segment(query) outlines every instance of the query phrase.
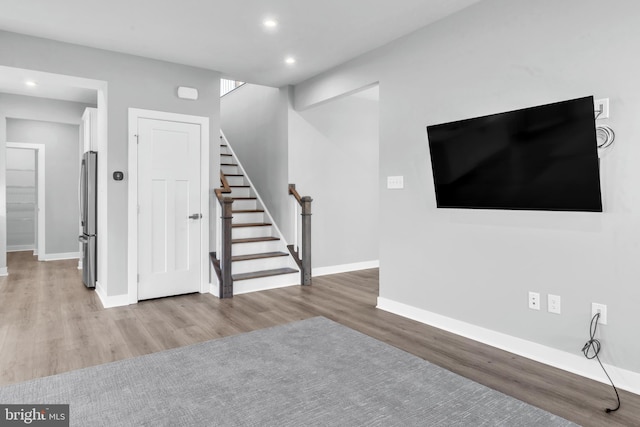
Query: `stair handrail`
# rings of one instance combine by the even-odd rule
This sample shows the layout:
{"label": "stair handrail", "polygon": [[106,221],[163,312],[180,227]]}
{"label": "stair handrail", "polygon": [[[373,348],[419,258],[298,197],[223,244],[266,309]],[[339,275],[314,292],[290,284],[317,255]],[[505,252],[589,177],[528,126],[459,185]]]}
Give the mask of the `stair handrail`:
{"label": "stair handrail", "polygon": [[218,200],[221,204],[225,196],[224,195],[232,192],[230,185],[229,185],[225,175],[221,170],[220,173],[220,180],[222,187],[220,188],[216,188],[214,191]]}
{"label": "stair handrail", "polygon": [[311,243],[311,202],[314,200],[308,196],[301,197],[296,188],[296,184],[289,184],[289,194],[295,198],[297,204],[294,204],[294,240],[297,245],[298,241],[298,205],[301,209],[302,224],[301,237],[301,247],[294,247],[294,245],[287,245],[288,248],[301,271],[301,285],[312,285]]}
{"label": "stair handrail", "polygon": [[224,194],[228,194],[232,191],[228,183],[224,173],[220,170],[220,180],[222,187],[214,190],[221,207],[221,228],[218,230],[221,244],[220,253],[219,298],[228,298],[233,297],[232,258],[232,212],[233,198],[224,196]]}

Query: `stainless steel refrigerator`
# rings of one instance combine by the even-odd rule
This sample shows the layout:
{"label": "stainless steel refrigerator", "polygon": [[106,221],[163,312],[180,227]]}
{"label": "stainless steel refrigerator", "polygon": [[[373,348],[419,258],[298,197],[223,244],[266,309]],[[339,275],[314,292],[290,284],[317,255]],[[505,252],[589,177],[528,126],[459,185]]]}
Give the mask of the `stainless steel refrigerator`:
{"label": "stainless steel refrigerator", "polygon": [[82,272],[83,283],[89,288],[95,288],[97,276],[97,165],[97,152],[89,151],[83,154],[81,165],[79,193],[80,218],[82,229],[82,234],[78,237],[82,245],[83,267],[83,274]]}

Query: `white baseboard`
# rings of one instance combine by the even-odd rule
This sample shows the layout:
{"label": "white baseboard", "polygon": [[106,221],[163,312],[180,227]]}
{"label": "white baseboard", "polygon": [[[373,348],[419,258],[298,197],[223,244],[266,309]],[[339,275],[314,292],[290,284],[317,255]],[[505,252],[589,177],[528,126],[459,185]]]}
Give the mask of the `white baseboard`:
{"label": "white baseboard", "polygon": [[219,298],[219,285],[217,284],[209,284],[209,293],[213,295],[218,298]]}
{"label": "white baseboard", "polygon": [[361,270],[375,268],[379,267],[379,260],[372,260],[374,261],[369,261],[349,264],[345,264],[333,266],[313,268],[312,271],[312,276],[314,277],[341,273]]}
{"label": "white baseboard", "polygon": [[31,244],[32,245],[17,245],[7,246],[7,252],[12,252],[31,251],[35,251],[35,246]]}
{"label": "white baseboard", "polygon": [[[609,384],[608,380],[597,362],[585,358],[581,355],[573,354],[515,337],[464,322],[381,297],[378,298],[377,308],[480,342],[578,375],[604,383]],[[604,364],[611,377],[618,388],[626,390],[636,394],[640,394],[640,373]]]}
{"label": "white baseboard", "polygon": [[95,291],[99,298],[104,308],[109,308],[129,305],[129,298],[128,294],[124,294],[112,296],[107,296],[105,290],[98,281],[96,284]]}
{"label": "white baseboard", "polygon": [[0,267],[0,277],[7,276],[8,276],[8,268],[6,267]]}
{"label": "white baseboard", "polygon": [[67,260],[68,259],[79,259],[81,256],[80,252],[70,252],[66,253],[43,254],[40,258],[40,260],[45,261]]}

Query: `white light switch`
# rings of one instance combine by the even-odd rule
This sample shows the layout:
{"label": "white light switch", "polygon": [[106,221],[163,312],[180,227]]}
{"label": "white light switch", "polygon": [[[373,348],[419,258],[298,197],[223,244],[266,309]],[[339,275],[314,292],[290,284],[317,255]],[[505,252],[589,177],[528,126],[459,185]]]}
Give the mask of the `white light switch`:
{"label": "white light switch", "polygon": [[390,189],[403,189],[404,185],[403,176],[388,176],[387,179],[387,188]]}

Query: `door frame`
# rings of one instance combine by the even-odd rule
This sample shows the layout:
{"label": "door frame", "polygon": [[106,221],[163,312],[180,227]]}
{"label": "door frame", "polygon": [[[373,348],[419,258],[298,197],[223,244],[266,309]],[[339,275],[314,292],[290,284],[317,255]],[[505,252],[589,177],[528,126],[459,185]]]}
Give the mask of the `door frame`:
{"label": "door frame", "polygon": [[45,184],[46,186],[45,173],[46,168],[45,161],[46,158],[45,153],[46,148],[45,144],[37,143],[7,142],[5,148],[26,149],[35,150],[37,158],[36,170],[37,178],[37,204],[38,208],[37,217],[37,238],[35,252],[38,258],[38,262],[46,260],[45,244],[46,242],[46,221]]}
{"label": "door frame", "polygon": [[200,175],[201,186],[200,197],[200,211],[203,215],[200,222],[201,243],[200,248],[200,293],[208,293],[208,273],[209,199],[209,117],[196,116],[133,108],[128,108],[128,128],[129,132],[128,141],[128,219],[128,304],[138,303],[138,160],[137,137],[139,119],[148,119],[178,122],[199,125],[201,130],[200,151],[201,162]]}

